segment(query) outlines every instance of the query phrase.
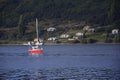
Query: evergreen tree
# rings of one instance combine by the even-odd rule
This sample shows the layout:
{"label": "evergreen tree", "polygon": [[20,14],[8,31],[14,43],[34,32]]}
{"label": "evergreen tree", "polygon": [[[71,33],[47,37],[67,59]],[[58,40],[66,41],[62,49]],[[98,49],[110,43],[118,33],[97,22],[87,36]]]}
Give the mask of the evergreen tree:
{"label": "evergreen tree", "polygon": [[107,43],[111,43],[112,41],[112,40],[109,33],[107,32],[105,37],[105,41],[103,42]]}
{"label": "evergreen tree", "polygon": [[111,1],[110,4],[110,10],[108,12],[108,23],[114,22],[113,21],[114,15],[113,17],[114,13],[115,8],[114,10],[115,6],[114,8],[115,4],[115,0],[109,0]]}
{"label": "evergreen tree", "polygon": [[25,27],[23,23],[23,15],[20,15],[20,16],[18,24],[18,36],[20,39],[23,35],[24,37],[25,31]]}
{"label": "evergreen tree", "polygon": [[115,43],[119,43],[120,41],[120,34],[119,34],[115,35],[115,36],[113,40]]}
{"label": "evergreen tree", "polygon": [[120,0],[111,0],[110,4],[110,8],[108,12],[108,23],[113,23],[119,20],[120,16],[120,7],[119,3],[120,5]]}

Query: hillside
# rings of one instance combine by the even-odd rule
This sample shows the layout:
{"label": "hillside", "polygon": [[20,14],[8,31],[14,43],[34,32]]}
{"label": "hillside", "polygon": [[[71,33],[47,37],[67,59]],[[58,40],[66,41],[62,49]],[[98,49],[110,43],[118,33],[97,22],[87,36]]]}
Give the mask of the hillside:
{"label": "hillside", "polygon": [[74,32],[75,29],[76,31],[76,27],[73,26],[75,25],[79,25],[83,27],[83,26],[88,25],[92,26],[96,28],[99,27],[103,27],[103,32],[105,32],[104,28],[105,29],[109,32],[113,29],[115,28],[120,29],[120,14],[120,4],[119,6],[120,0],[73,0],[75,1],[71,0],[0,0],[0,40],[21,40],[31,40],[36,36],[32,35],[35,34],[35,28],[34,30],[35,23],[35,21],[34,23],[36,16],[39,20],[39,26],[41,31],[40,36],[46,38],[50,37],[46,31],[47,28],[52,26],[58,28],[58,31],[54,33],[55,35],[52,35],[53,33],[51,33],[51,37],[52,36],[59,36],[60,34],[69,32],[72,27]]}
{"label": "hillside", "polygon": [[118,21],[118,19],[117,19],[119,15],[118,14],[120,13],[119,8],[120,8],[119,3],[120,1],[118,0],[73,0],[75,1],[71,0],[0,0],[0,10],[1,18],[0,22],[2,27],[15,27],[17,26],[20,15],[23,15],[24,17],[24,23],[27,23],[34,20],[36,17],[40,19],[40,20],[47,19],[52,19],[69,20],[76,20],[83,21],[83,20],[89,23],[100,24],[98,25],[108,24],[104,22],[107,20],[108,16],[113,17],[114,17],[113,22],[116,21]]}

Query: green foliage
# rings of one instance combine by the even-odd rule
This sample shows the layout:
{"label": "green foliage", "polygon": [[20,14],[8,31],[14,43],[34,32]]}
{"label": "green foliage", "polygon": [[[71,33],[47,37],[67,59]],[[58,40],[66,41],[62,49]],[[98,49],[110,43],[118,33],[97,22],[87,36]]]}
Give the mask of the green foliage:
{"label": "green foliage", "polygon": [[81,39],[80,38],[80,43],[85,43],[86,44],[87,43],[87,39],[85,38]]}
{"label": "green foliage", "polygon": [[112,39],[110,38],[105,38],[105,43],[112,43]]}
{"label": "green foliage", "polygon": [[114,34],[113,42],[118,43],[120,42],[120,34],[116,34],[115,36]]}
{"label": "green foliage", "polygon": [[55,42],[58,43],[58,44],[62,42],[58,40]]}
{"label": "green foliage", "polygon": [[96,39],[88,38],[82,38],[84,39],[80,39],[80,43],[86,43],[84,44],[91,43],[96,43],[98,41]]}
{"label": "green foliage", "polygon": [[23,24],[23,15],[20,15],[18,26],[18,38],[21,38],[25,33],[25,26]]}
{"label": "green foliage", "polygon": [[117,22],[120,20],[119,17],[120,17],[119,13],[120,15],[120,7],[119,3],[120,5],[120,0],[110,0],[109,3],[110,1],[109,5],[108,18],[108,22],[109,24]]}
{"label": "green foliage", "polygon": [[[68,27],[64,26],[68,21],[79,22],[79,23],[84,22],[84,23],[81,28],[81,25],[80,27],[81,31],[79,30],[81,32],[84,25],[96,25],[95,30],[95,34],[100,33],[99,35],[106,32],[107,33],[111,33],[111,30],[116,28],[120,30],[120,4],[120,0],[73,0],[75,1],[71,0],[0,0],[0,29],[2,28],[7,29],[14,30],[16,31],[0,30],[0,40],[15,40],[19,39],[24,40],[32,40],[35,36],[34,37],[35,32],[33,29],[34,27],[30,30],[28,30],[27,31],[26,26],[29,26],[28,23],[34,23],[36,16],[40,21],[49,22],[45,24],[46,25],[40,23],[40,27],[42,27],[42,29],[40,29],[40,37],[44,37],[46,40],[48,37],[55,36],[59,36],[60,34],[69,32],[73,37],[76,32],[75,33],[74,28],[72,24],[72,27]],[[93,34],[91,38],[91,34],[88,35],[86,34],[83,39],[80,39],[80,43],[93,43],[97,40]],[[119,36],[107,35],[105,36],[104,37],[104,42],[119,42]],[[53,32],[48,32],[45,30],[49,27],[51,27],[51,25],[56,27],[57,29],[57,31]],[[79,43],[79,41],[76,41],[72,43]],[[61,24],[62,24],[62,26],[60,25],[59,27],[56,25]],[[33,26],[36,26],[34,25],[30,25],[30,27]],[[99,26],[101,27],[96,27]],[[78,29],[77,27],[76,30]],[[69,31],[70,29],[70,33]]]}
{"label": "green foliage", "polygon": [[109,33],[106,33],[106,34],[104,42],[107,43],[112,43],[113,39],[112,41],[112,38],[111,38]]}
{"label": "green foliage", "polygon": [[3,40],[8,38],[8,37],[5,31],[0,31],[0,39]]}
{"label": "green foliage", "polygon": [[2,23],[2,26],[7,27],[16,27],[18,22],[17,22],[19,18],[20,15],[24,15],[25,17],[25,23],[32,21],[36,17],[40,19],[52,19],[69,20],[83,20],[89,23],[102,24],[104,24],[105,18],[105,17],[107,13],[108,6],[105,6],[109,3],[106,4],[104,0],[97,1],[97,0],[65,0],[4,0],[6,1],[1,0],[0,3],[1,4],[3,4],[0,7],[0,13],[2,16],[0,23]]}
{"label": "green foliage", "polygon": [[68,43],[80,43],[80,41],[78,40],[71,40],[73,41],[68,41]]}
{"label": "green foliage", "polygon": [[105,32],[105,28],[103,27],[101,28],[96,28],[96,32],[101,32],[99,33],[104,32]]}
{"label": "green foliage", "polygon": [[87,43],[93,43],[97,42],[97,40],[89,38],[87,41]]}

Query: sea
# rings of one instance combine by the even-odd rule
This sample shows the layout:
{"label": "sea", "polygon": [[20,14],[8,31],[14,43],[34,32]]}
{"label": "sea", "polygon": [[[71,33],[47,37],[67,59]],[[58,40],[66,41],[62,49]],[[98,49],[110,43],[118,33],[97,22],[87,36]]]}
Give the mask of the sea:
{"label": "sea", "polygon": [[21,45],[0,45],[0,80],[120,80],[120,44],[82,44],[76,45],[72,44],[74,45],[45,45],[41,46],[44,50],[43,54],[39,55],[32,55],[28,53],[29,46]]}

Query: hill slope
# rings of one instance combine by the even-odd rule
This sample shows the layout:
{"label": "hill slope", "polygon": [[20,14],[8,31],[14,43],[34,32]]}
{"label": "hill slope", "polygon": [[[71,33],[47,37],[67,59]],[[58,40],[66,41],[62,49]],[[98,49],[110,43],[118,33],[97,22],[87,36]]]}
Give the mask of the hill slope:
{"label": "hill slope", "polygon": [[[64,23],[68,23],[69,20],[71,23],[84,22],[85,25],[90,25],[105,26],[110,25],[112,26],[111,30],[113,27],[119,29],[120,24],[120,4],[119,6],[120,0],[73,0],[75,1],[71,0],[0,0],[0,34],[0,39],[9,39],[9,37],[11,37],[6,35],[11,34],[12,38],[10,39],[14,40],[15,39],[12,37],[17,37],[18,39],[21,38],[18,32],[14,31],[17,30],[22,26],[24,30],[27,29],[27,33],[21,36],[29,38],[35,32],[34,30],[30,31],[26,28],[25,27],[34,25],[35,18],[37,17],[42,25],[41,24],[44,33],[46,28],[46,27],[58,25],[57,26],[63,25],[61,26],[65,26]],[[20,18],[22,15],[21,21],[20,23]],[[62,27],[64,31],[65,28],[66,27]],[[44,36],[46,35],[41,35]],[[70,24],[66,24],[68,25]],[[7,27],[7,31],[6,29]],[[32,25],[29,25],[30,24]],[[9,30],[11,31],[8,31]]]}
{"label": "hill slope", "polygon": [[[0,12],[1,18],[0,22],[2,27],[13,27],[17,26],[20,15],[23,15],[25,20],[25,24],[26,23],[30,21],[34,21],[32,20],[37,17],[37,18],[42,19],[50,19],[73,20],[82,20],[86,21],[90,23],[101,24],[103,25],[106,20],[108,17],[108,12],[110,17],[115,15],[116,16],[118,17],[119,12],[116,12],[117,9],[118,11],[120,7],[118,6],[119,0],[73,0],[75,1],[71,0],[0,0]],[[113,3],[112,1],[117,1]],[[117,6],[114,6],[115,5]]]}

